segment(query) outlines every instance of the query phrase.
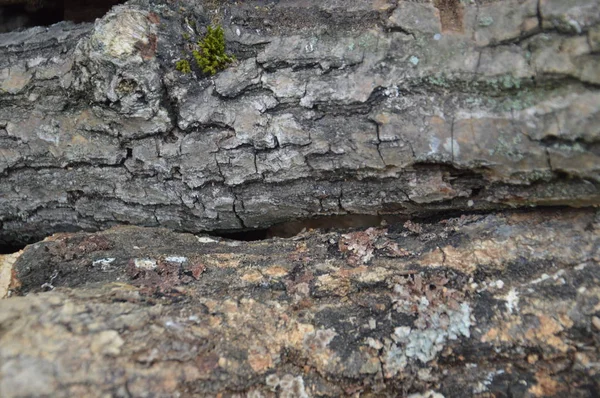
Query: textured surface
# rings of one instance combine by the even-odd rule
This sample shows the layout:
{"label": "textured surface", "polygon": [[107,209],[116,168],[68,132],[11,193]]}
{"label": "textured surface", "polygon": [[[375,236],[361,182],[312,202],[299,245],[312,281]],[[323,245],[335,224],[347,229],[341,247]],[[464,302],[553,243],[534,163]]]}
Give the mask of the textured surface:
{"label": "textured surface", "polygon": [[409,222],[384,229],[371,229],[345,233],[309,233],[293,239],[243,243],[174,233],[164,229],[121,227],[94,234],[59,234],[26,248],[13,265],[18,291],[31,293],[0,300],[0,396],[131,396],[306,397],[312,396],[413,397],[595,397],[600,387],[600,213],[592,211],[557,210],[465,216],[430,224]]}
{"label": "textured surface", "polygon": [[[540,204],[590,205],[599,203],[600,5],[596,0],[529,0],[477,1],[460,7],[459,2],[333,1],[281,1],[276,4],[248,1],[236,5],[228,2],[169,2],[138,0],[117,8],[93,25],[59,25],[0,35],[0,241],[35,240],[57,231],[104,228],[121,223],[163,227],[192,232],[263,227],[293,218],[348,213],[418,213],[451,209],[483,209]],[[210,19],[221,19],[230,50],[240,62],[212,78],[177,73],[174,62],[190,54],[191,44],[201,36]]]}

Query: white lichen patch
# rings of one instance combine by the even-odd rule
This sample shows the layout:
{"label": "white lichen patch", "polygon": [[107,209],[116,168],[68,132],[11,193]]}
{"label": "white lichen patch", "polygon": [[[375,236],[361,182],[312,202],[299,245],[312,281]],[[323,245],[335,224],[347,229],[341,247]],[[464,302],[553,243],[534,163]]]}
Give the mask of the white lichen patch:
{"label": "white lichen patch", "polygon": [[397,340],[405,346],[405,355],[409,358],[415,358],[424,363],[426,363],[434,359],[439,352],[441,352],[447,340],[455,340],[460,336],[470,337],[470,333],[469,329],[471,324],[470,318],[471,310],[468,304],[462,303],[458,311],[451,310],[442,306],[434,311],[431,315],[430,319],[431,323],[427,329],[422,330],[412,329],[404,339]]}
{"label": "white lichen patch", "polygon": [[470,338],[471,314],[471,308],[468,303],[459,301],[463,301],[463,295],[455,290],[444,287],[447,279],[439,278],[423,282],[422,275],[415,275],[414,280],[408,283],[394,285],[394,307],[398,312],[417,315],[417,319],[412,326],[401,325],[395,328],[390,341],[384,349],[383,361],[386,378],[393,377],[407,366],[410,361],[418,360],[422,363],[427,363],[435,359],[449,340],[455,340],[462,336]]}
{"label": "white lichen patch", "polygon": [[99,259],[92,262],[92,266],[95,267],[99,267],[104,271],[108,270],[113,262],[117,259],[115,258],[101,258],[103,259]]}
{"label": "white lichen patch", "polygon": [[454,139],[447,138],[444,142],[443,146],[445,151],[450,152],[453,156],[458,157],[460,154],[460,147],[458,142]]}
{"label": "white lichen patch", "polygon": [[302,376],[294,376],[290,374],[287,374],[280,378],[275,373],[267,376],[264,383],[274,391],[279,390],[279,398],[308,398],[311,396],[306,391],[306,390]]}
{"label": "white lichen patch", "polygon": [[153,270],[157,268],[157,264],[156,260],[150,259],[136,259],[138,258],[134,259],[134,264],[136,268],[147,270]]}
{"label": "white lichen patch", "polygon": [[485,392],[488,391],[489,387],[492,383],[495,377],[495,376],[500,375],[504,373],[504,369],[499,369],[499,370],[488,372],[488,373],[485,378],[485,379],[477,383],[473,390],[474,395],[475,394],[480,394]]}
{"label": "white lichen patch", "polygon": [[538,284],[550,279],[557,281],[563,284],[565,283],[564,278],[561,277],[565,274],[565,270],[561,269],[552,275],[549,275],[545,273],[540,276],[540,277],[535,279],[528,283],[531,284]]}
{"label": "white lichen patch", "polygon": [[506,301],[505,305],[507,309],[511,315],[513,313],[515,309],[518,309],[519,297],[517,290],[514,288],[512,288],[505,297],[505,301]]}
{"label": "white lichen patch", "polygon": [[148,12],[132,9],[121,9],[121,7],[115,7],[101,22],[96,24],[94,31],[90,39],[91,44],[95,50],[111,58],[125,58],[134,55],[139,49],[139,44],[149,44],[149,36],[156,33],[156,26],[148,20]]}
{"label": "white lichen patch", "polygon": [[205,236],[198,236],[197,238],[198,242],[203,243],[214,243],[218,242],[218,241],[212,238]]}
{"label": "white lichen patch", "polygon": [[181,256],[169,256],[165,258],[165,261],[169,262],[182,264],[183,263],[187,261],[187,257]]}
{"label": "white lichen patch", "polygon": [[337,334],[337,333],[334,329],[330,328],[331,329],[322,329],[318,330],[313,333],[308,333],[304,338],[304,347],[314,350],[324,350]]}
{"label": "white lichen patch", "polygon": [[432,390],[428,390],[428,391],[421,393],[410,394],[407,398],[446,398],[443,394],[436,392]]}

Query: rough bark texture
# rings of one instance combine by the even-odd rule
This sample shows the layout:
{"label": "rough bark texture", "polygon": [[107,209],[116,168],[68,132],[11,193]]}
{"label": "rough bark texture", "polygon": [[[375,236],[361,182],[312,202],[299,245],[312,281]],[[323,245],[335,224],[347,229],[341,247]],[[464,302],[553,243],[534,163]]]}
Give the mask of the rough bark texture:
{"label": "rough bark texture", "polygon": [[600,388],[600,213],[587,210],[557,210],[460,217],[431,224],[408,222],[402,226],[346,233],[306,234],[293,239],[243,243],[176,233],[163,229],[119,227],[100,233],[59,234],[27,248],[14,263],[13,287],[32,294],[0,300],[0,396],[131,396],[307,397],[311,396],[412,397],[596,397]]}
{"label": "rough bark texture", "polygon": [[[459,1],[350,1],[210,2],[138,0],[116,8],[94,24],[63,24],[0,35],[0,241],[35,241],[56,231],[95,230],[118,224],[158,226],[189,232],[256,228],[295,218],[346,213],[419,213],[452,209],[484,209],[541,204],[587,205],[600,203],[600,92],[600,6],[597,0],[551,0]],[[188,75],[175,71],[175,61],[189,56],[211,19],[222,21],[229,49],[240,62],[210,79],[196,70]]]}
{"label": "rough bark texture", "polygon": [[[600,204],[600,4],[597,0],[444,0],[426,1],[364,0],[205,1],[133,0],[92,24],[62,24],[0,35],[0,243],[30,241],[66,230],[0,259],[0,303],[0,396],[235,397],[597,397],[600,387],[600,212],[588,206]],[[195,234],[202,231],[233,231],[266,227],[291,219],[346,214],[406,216],[437,213],[437,221],[407,221],[383,227],[340,232],[308,232],[291,239],[240,242]],[[177,72],[175,62],[188,58],[210,22],[223,24],[229,50],[239,61],[213,77]],[[536,205],[568,205],[552,209],[530,208]],[[465,213],[453,219],[445,211]]]}

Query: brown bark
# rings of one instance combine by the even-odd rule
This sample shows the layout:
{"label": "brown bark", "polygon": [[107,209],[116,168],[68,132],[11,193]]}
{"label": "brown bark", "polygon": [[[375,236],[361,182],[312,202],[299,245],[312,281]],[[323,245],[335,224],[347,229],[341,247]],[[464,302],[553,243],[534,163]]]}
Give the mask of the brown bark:
{"label": "brown bark", "polygon": [[206,396],[293,397],[324,396],[399,397],[414,393],[426,397],[516,397],[593,397],[598,392],[600,272],[600,219],[597,211],[558,211],[518,212],[456,218],[429,224],[409,222],[384,229],[361,230],[350,233],[308,233],[293,239],[241,243],[155,229],[122,227],[95,234],[61,234],[26,248],[13,266],[22,291],[30,294],[0,301],[0,392],[1,396]]}

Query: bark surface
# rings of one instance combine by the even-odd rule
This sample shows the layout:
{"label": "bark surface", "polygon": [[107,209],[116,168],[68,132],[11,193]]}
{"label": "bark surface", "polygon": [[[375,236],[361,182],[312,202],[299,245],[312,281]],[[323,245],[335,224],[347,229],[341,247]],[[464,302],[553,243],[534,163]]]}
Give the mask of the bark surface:
{"label": "bark surface", "polygon": [[[0,35],[0,244],[34,241],[61,232],[0,259],[0,339],[0,397],[58,396],[373,397],[596,397],[600,388],[600,212],[592,207],[600,204],[600,7],[597,0],[481,0],[471,1],[321,0],[265,2],[131,0],[92,24],[63,23]],[[251,230],[290,220],[347,214],[358,224],[436,213],[436,219],[404,221],[377,228],[303,233],[294,238],[239,242],[197,233]],[[224,26],[228,50],[238,61],[213,77],[205,76],[192,64],[192,74],[177,72],[176,61],[189,58],[211,23]],[[309,226],[333,226],[328,220],[282,225],[276,236]]]}
{"label": "bark surface", "polygon": [[[457,1],[311,1],[253,2],[136,1],[117,7],[94,24],[60,24],[0,35],[0,242],[35,241],[57,231],[96,230],[119,224],[165,227],[186,232],[235,230],[266,227],[282,221],[318,215],[403,213],[416,214],[453,209],[496,209],[508,206],[557,205],[581,206],[599,203],[600,81],[600,4],[594,0],[533,0],[473,1],[465,6]],[[225,27],[228,50],[239,62],[211,78],[194,69],[190,75],[176,71],[175,62],[188,57],[212,20]]]}
{"label": "bark surface", "polygon": [[[600,213],[587,210],[557,210],[467,216],[430,223],[409,222],[384,229],[370,229],[344,233],[308,233],[293,239],[242,243],[139,227],[119,227],[99,233],[59,234],[29,247],[14,259],[0,264],[13,270],[12,298],[0,300],[0,396],[93,396],[344,397],[472,397],[597,397],[600,386]],[[22,298],[13,294],[30,292]]]}

